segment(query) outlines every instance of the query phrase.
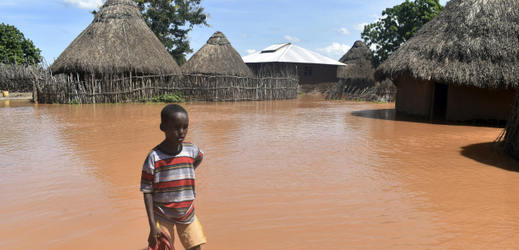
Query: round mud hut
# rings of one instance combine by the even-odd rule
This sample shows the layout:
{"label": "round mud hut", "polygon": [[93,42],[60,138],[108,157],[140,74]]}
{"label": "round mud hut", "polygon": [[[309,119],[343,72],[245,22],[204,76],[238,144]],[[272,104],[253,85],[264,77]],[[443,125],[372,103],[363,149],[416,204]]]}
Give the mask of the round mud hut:
{"label": "round mud hut", "polygon": [[216,31],[209,39],[204,46],[195,53],[181,68],[183,74],[192,75],[213,75],[226,76],[249,77],[253,76],[248,66],[244,62],[239,53],[233,48],[231,44],[222,32]]}
{"label": "round mud hut", "polygon": [[345,66],[339,66],[337,71],[337,75],[338,81],[343,83],[344,87],[354,88],[358,88],[362,89],[371,87],[375,86],[375,82],[374,75],[375,69],[372,67],[370,59],[371,55],[371,52],[369,48],[363,41],[357,40],[354,44],[348,51],[345,55],[343,55],[339,61],[347,65]]}
{"label": "round mud hut", "polygon": [[173,58],[144,21],[136,3],[132,0],[107,0],[95,16],[92,22],[61,54],[50,67],[51,71],[55,74],[65,73],[84,77],[93,75],[97,78],[109,76],[123,76],[131,74],[140,75],[180,74],[180,69]]}
{"label": "round mud hut", "polygon": [[505,0],[451,0],[439,14],[419,29],[414,36],[405,43],[377,68],[375,75],[377,82],[389,78],[397,85],[396,110],[397,114],[403,114],[455,121],[463,121],[504,122],[509,118],[514,102],[519,76],[519,44],[518,40],[519,22],[516,13],[517,1]]}

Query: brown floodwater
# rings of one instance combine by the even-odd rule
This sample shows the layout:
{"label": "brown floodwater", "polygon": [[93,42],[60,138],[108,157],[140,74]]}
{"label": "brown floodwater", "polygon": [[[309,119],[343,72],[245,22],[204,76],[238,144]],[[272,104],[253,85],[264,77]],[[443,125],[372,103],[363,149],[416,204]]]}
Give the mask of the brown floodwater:
{"label": "brown floodwater", "polygon": [[[304,95],[295,100],[224,103],[188,103],[184,105],[190,114],[190,129],[187,140],[196,143],[205,153],[204,161],[197,170],[197,189],[196,212],[209,239],[204,249],[509,249],[519,247],[519,193],[515,190],[519,185],[519,163],[500,153],[491,151],[491,144],[503,128],[446,124],[435,124],[395,119],[393,103],[381,104],[361,102],[328,101],[321,95]],[[0,101],[0,249],[146,249],[146,239],[149,231],[142,196],[139,190],[141,165],[148,151],[163,139],[159,126],[159,113],[163,105],[155,104],[50,105],[34,104],[24,101]]]}

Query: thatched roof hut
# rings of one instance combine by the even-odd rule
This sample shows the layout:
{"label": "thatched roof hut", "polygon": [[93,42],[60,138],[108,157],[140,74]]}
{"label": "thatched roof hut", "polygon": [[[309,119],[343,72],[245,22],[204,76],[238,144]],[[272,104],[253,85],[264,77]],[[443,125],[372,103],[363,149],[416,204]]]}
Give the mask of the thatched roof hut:
{"label": "thatched roof hut", "polygon": [[107,0],[95,16],[92,22],[60,55],[51,66],[52,73],[109,74],[118,74],[129,72],[145,75],[166,74],[175,74],[180,73],[180,69],[170,54],[144,21],[134,0]]}
{"label": "thatched roof hut", "polygon": [[233,48],[231,44],[222,32],[217,31],[209,38],[205,45],[194,54],[181,68],[182,72],[185,74],[220,75],[227,76],[252,77],[252,74],[248,67],[244,62],[239,53]]}
{"label": "thatched roof hut", "polygon": [[456,120],[486,120],[491,119],[506,120],[510,112],[519,78],[519,42],[516,35],[519,30],[519,22],[515,13],[517,2],[510,0],[451,0],[438,15],[418,30],[416,34],[396,51],[376,69],[375,78],[379,81],[389,77],[398,86],[396,105],[397,112]]}
{"label": "thatched roof hut", "polygon": [[374,77],[375,70],[371,63],[371,51],[365,43],[359,40],[357,40],[354,44],[339,61],[347,65],[337,67],[337,83],[327,93],[326,99],[339,99],[360,100],[394,101],[396,90],[396,88],[390,80],[387,80],[376,84]]}
{"label": "thatched roof hut", "polygon": [[339,61],[347,65],[345,66],[339,66],[337,72],[337,78],[349,81],[349,85],[354,85],[359,88],[371,87],[375,85],[374,75],[375,69],[373,68],[369,59],[371,56],[371,52],[368,46],[363,42],[358,39],[346,54],[342,56]]}

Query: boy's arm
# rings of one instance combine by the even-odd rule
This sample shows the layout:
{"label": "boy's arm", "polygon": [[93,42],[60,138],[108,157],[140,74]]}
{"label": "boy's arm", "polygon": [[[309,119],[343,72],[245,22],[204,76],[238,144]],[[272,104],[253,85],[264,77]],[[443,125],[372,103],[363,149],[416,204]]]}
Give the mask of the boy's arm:
{"label": "boy's arm", "polygon": [[144,201],[147,213],[149,225],[150,227],[150,232],[148,240],[150,246],[155,246],[157,242],[158,237],[160,234],[160,230],[157,226],[154,216],[153,205],[153,195],[150,193],[144,193]]}
{"label": "boy's arm", "polygon": [[203,156],[201,156],[193,162],[193,166],[195,170],[198,166],[199,166],[203,159]]}

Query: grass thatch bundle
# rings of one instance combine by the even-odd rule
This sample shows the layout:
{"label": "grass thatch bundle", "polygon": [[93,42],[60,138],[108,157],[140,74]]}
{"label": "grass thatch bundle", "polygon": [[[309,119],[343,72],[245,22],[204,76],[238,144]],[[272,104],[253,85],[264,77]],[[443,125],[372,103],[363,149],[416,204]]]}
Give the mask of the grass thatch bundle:
{"label": "grass thatch bundle", "polygon": [[247,77],[252,77],[252,74],[248,67],[244,62],[239,53],[235,50],[222,32],[216,31],[210,38],[205,45],[192,56],[181,68],[184,74],[192,74],[215,75]]}
{"label": "grass thatch bundle", "polygon": [[407,72],[416,79],[433,80],[439,83],[449,83],[493,89],[500,89],[517,86],[517,79],[519,79],[519,43],[517,35],[519,30],[519,21],[516,13],[518,5],[517,1],[507,0],[451,0],[438,15],[419,29],[416,34],[396,51],[383,63],[377,68],[375,76],[378,81],[386,78],[395,79]]}
{"label": "grass thatch bundle", "polygon": [[160,41],[146,24],[134,0],[107,0],[96,15],[93,21],[62,53],[51,66],[51,70],[55,73],[104,74],[120,74],[126,72],[132,72],[143,75],[174,74],[180,73],[179,67]]}

